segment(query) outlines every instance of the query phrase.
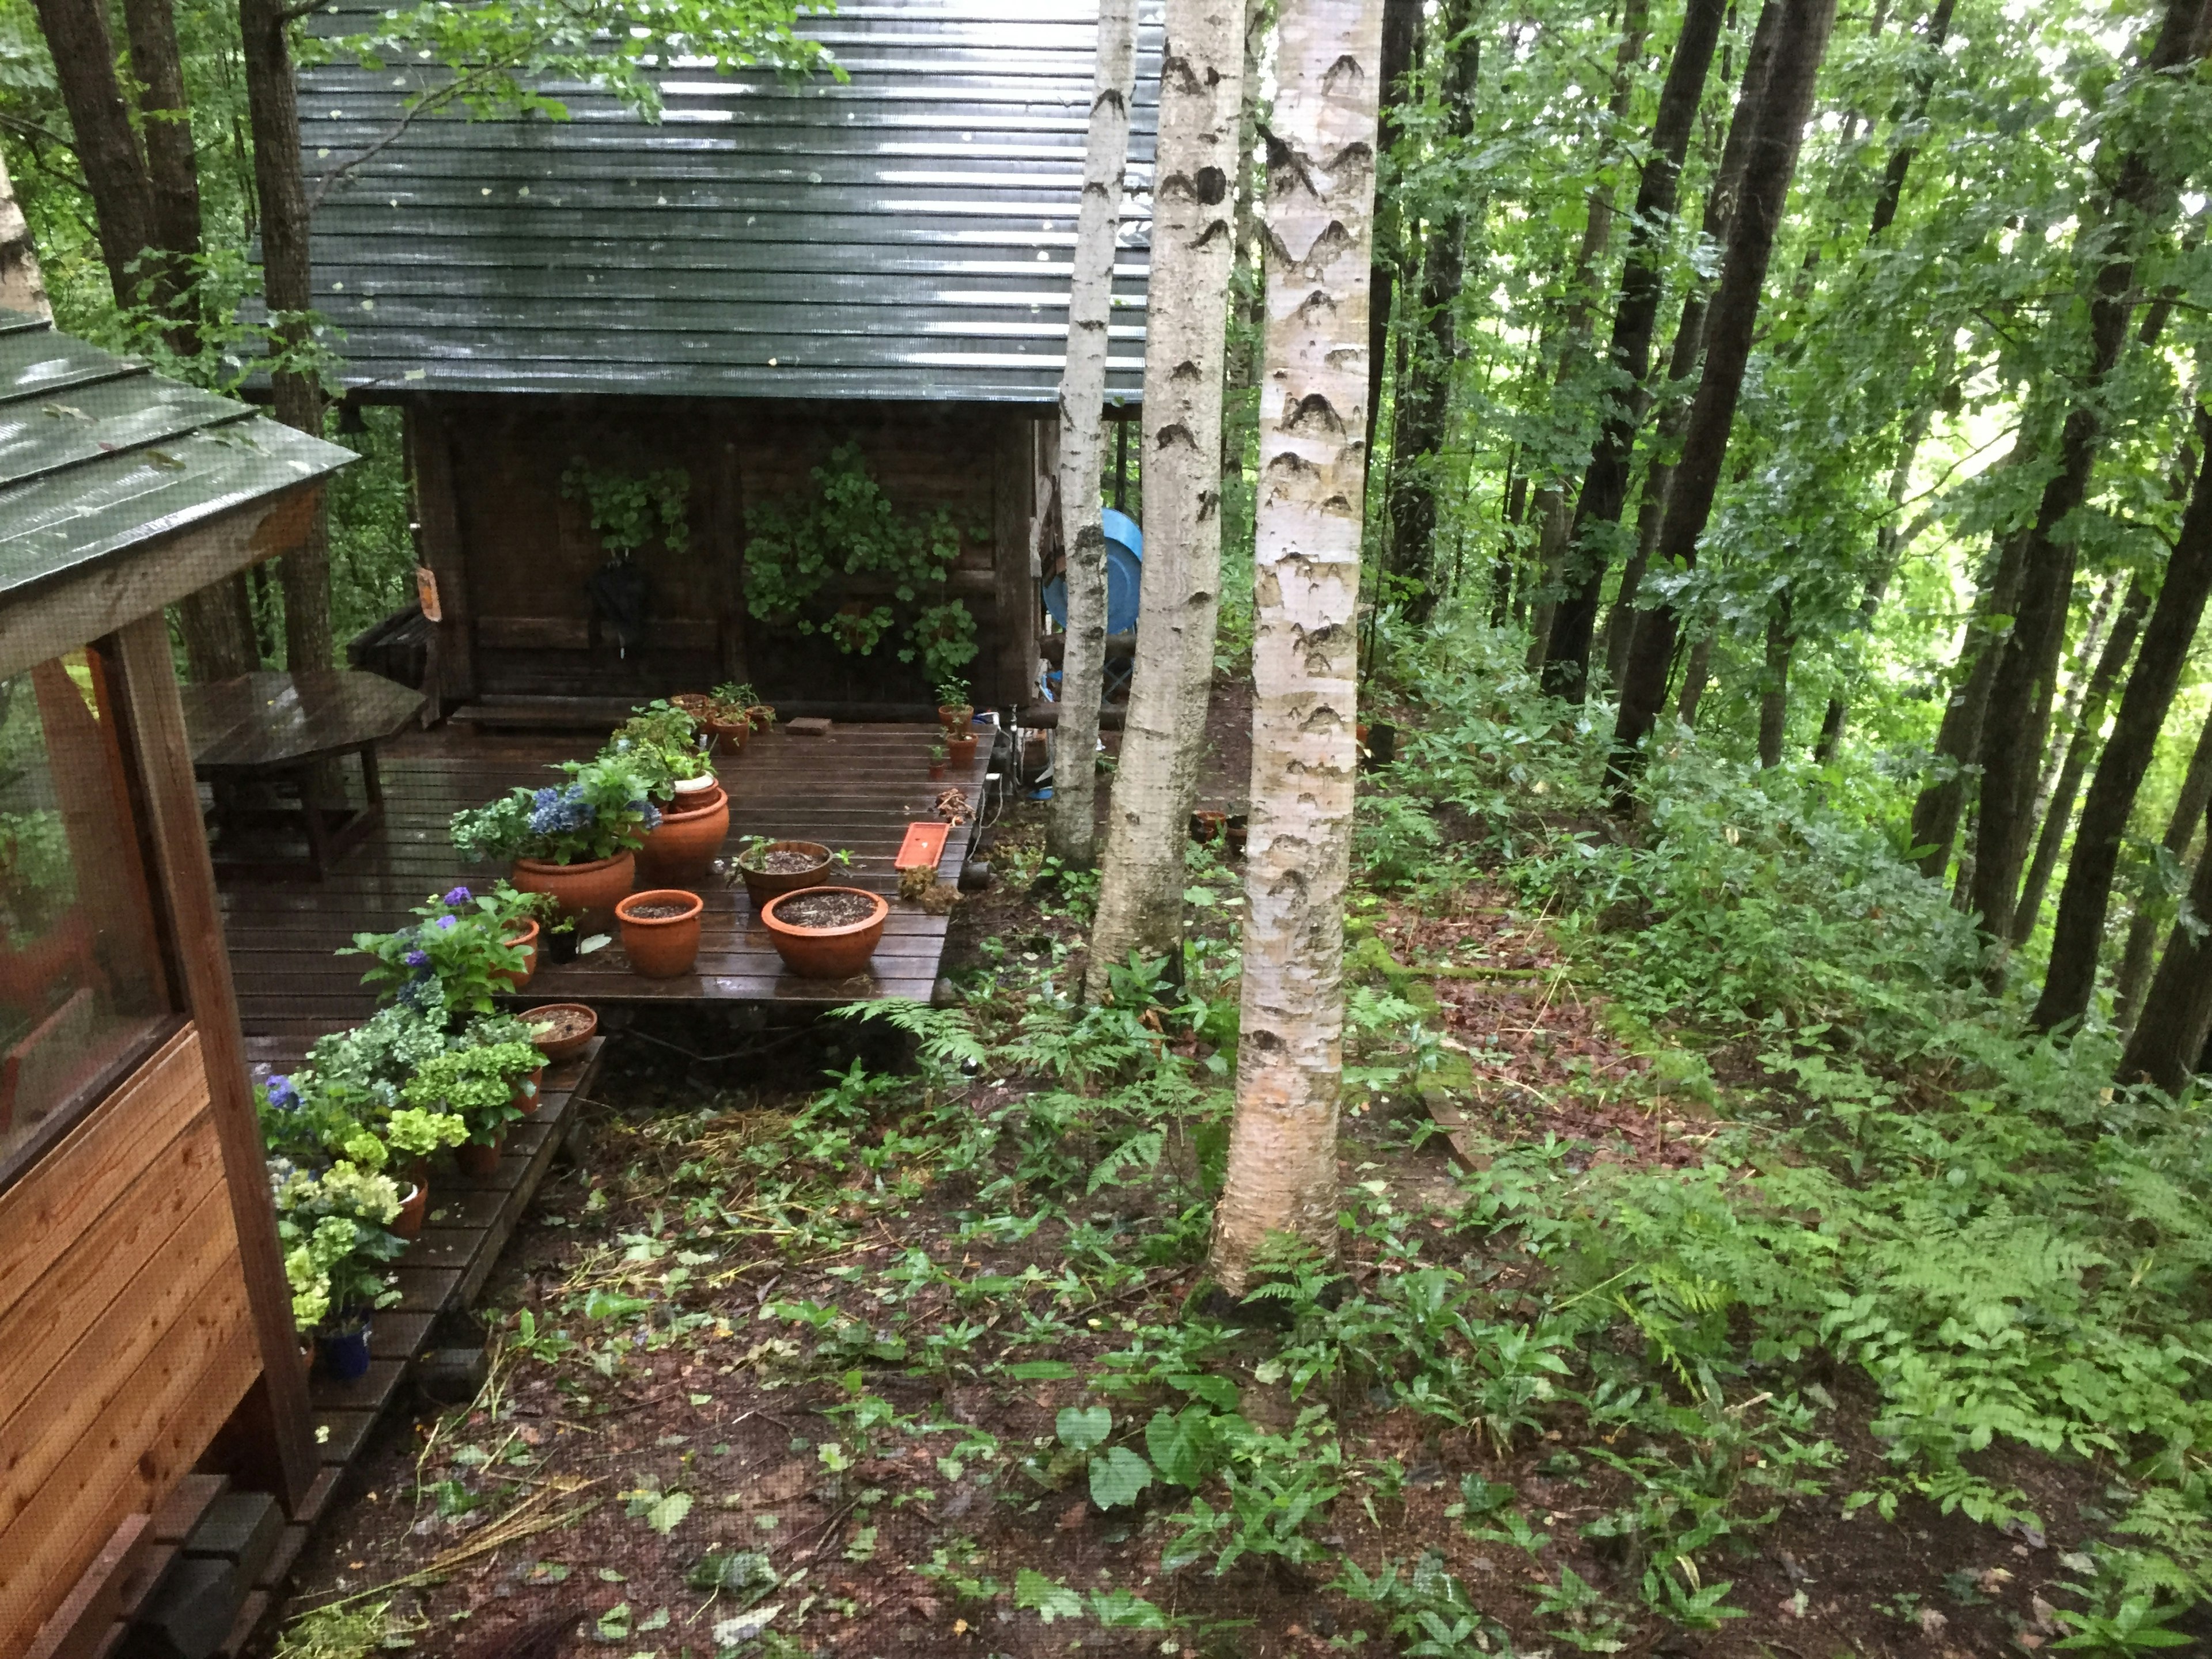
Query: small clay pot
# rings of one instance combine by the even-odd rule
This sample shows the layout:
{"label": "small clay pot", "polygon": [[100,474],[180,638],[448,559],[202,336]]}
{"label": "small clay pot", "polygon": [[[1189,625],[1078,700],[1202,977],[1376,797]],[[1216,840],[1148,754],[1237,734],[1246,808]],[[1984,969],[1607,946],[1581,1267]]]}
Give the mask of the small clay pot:
{"label": "small clay pot", "polygon": [[[864,971],[883,933],[890,907],[882,896],[854,888],[827,887],[781,896],[764,907],[760,915],[776,951],[793,973],[801,977],[833,980],[847,978]],[[871,901],[872,915],[860,921],[832,927],[813,927],[781,921],[777,913],[783,906],[823,893],[853,893]]]}
{"label": "small clay pot", "polygon": [[518,1079],[511,1102],[526,1116],[535,1115],[541,1100],[540,1085],[544,1067],[542,1063],[525,1077]]}
{"label": "small clay pot", "polygon": [[520,947],[525,952],[524,964],[520,969],[496,973],[492,977],[505,981],[514,991],[520,991],[532,980],[538,959],[541,933],[539,922],[533,919],[524,923],[522,931],[507,937],[503,942],[509,945]]}
{"label": "small clay pot", "polygon": [[505,1136],[503,1133],[499,1141],[489,1144],[471,1140],[453,1149],[456,1165],[462,1176],[480,1179],[489,1179],[497,1175],[503,1152]]}
{"label": "small clay pot", "polygon": [[709,717],[708,726],[724,752],[734,757],[741,753],[751,734],[752,726],[749,716],[742,713],[726,712]]}
{"label": "small clay pot", "polygon": [[787,840],[770,842],[756,850],[759,853],[798,852],[814,855],[815,862],[802,869],[776,872],[757,872],[742,864],[738,866],[744,878],[750,900],[757,910],[781,894],[820,884],[833,860],[829,848],[820,844],[801,841]]}
{"label": "small clay pot", "polygon": [[[698,952],[703,900],[696,893],[677,889],[653,889],[629,896],[617,907],[623,945],[634,970],[641,976],[658,979],[676,977],[690,972]],[[635,913],[639,908],[672,904],[684,907],[680,914],[664,917],[639,917]]]}
{"label": "small clay pot", "polygon": [[584,1005],[571,1003],[554,1003],[527,1010],[520,1016],[525,1021],[534,1024],[546,1018],[566,1014],[583,1016],[580,1023],[572,1018],[566,1023],[580,1028],[569,1035],[560,1036],[540,1036],[533,1039],[550,1063],[565,1060],[580,1053],[596,1034],[598,1024],[596,1012]]}
{"label": "small clay pot", "polygon": [[947,762],[932,760],[929,765],[927,776],[933,781],[944,781],[947,775]]}
{"label": "small clay pot", "polygon": [[695,885],[703,880],[726,837],[730,821],[727,795],[717,783],[706,789],[691,793],[701,798],[694,804],[686,804],[681,794],[637,851],[638,879],[646,885],[665,887]]}
{"label": "small clay pot", "polygon": [[419,1182],[408,1187],[403,1197],[399,1213],[388,1228],[396,1237],[410,1241],[418,1238],[422,1230],[427,1214],[428,1188]]}
{"label": "small clay pot", "polygon": [[969,704],[939,705],[937,711],[939,725],[949,733],[956,734],[971,723],[975,711],[972,705]]}
{"label": "small clay pot", "polygon": [[978,745],[977,735],[971,731],[963,735],[955,735],[949,739],[947,744],[951,764],[955,767],[964,768],[971,767],[975,761]]}
{"label": "small clay pot", "polygon": [[606,859],[565,865],[525,859],[515,860],[511,880],[518,890],[550,893],[565,915],[575,917],[592,932],[604,929],[612,916],[614,907],[635,884],[635,866],[633,854],[626,850]]}

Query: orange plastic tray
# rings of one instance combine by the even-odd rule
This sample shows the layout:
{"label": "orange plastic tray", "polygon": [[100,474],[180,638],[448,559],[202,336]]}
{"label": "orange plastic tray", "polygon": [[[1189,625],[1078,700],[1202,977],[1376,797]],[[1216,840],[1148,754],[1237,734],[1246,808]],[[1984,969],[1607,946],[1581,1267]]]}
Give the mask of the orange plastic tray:
{"label": "orange plastic tray", "polygon": [[895,861],[895,868],[902,870],[917,866],[935,867],[942,855],[951,825],[941,822],[915,822],[908,825],[903,842]]}

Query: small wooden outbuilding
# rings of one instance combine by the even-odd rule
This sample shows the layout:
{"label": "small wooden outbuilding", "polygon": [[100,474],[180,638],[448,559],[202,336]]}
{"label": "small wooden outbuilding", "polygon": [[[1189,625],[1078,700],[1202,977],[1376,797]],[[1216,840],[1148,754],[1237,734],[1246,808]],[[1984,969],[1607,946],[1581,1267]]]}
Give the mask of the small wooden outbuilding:
{"label": "small wooden outbuilding", "polygon": [[[349,398],[403,405],[422,561],[435,579],[434,688],[445,701],[635,696],[747,679],[777,703],[883,719],[932,700],[921,662],[899,658],[916,606],[957,600],[973,618],[978,653],[965,670],[981,704],[1025,702],[1037,677],[1039,544],[1049,536],[1053,439],[1095,45],[1096,0],[858,0],[801,22],[844,72],[797,81],[675,65],[661,82],[664,118],[648,123],[591,90],[556,88],[568,120],[404,119],[416,72],[398,64],[371,74],[337,60],[302,70],[299,109],[313,193],[315,306],[341,328]],[[761,514],[819,495],[810,472],[846,446],[903,514],[949,513],[959,551],[940,589],[902,599],[884,580],[842,578],[829,602],[896,613],[881,642],[863,653],[759,613],[754,582]],[[581,497],[563,483],[578,465],[634,478],[680,468],[689,493],[684,545],[656,538],[633,555],[646,616],[627,638],[595,582],[609,560]],[[1140,394],[1159,7],[1146,0],[1107,390],[1129,409]],[[367,29],[378,0],[336,0],[313,23],[331,35]]]}
{"label": "small wooden outbuilding", "polygon": [[93,1650],[112,1620],[127,1569],[143,1564],[149,1517],[196,1465],[296,1507],[318,1470],[306,1393],[163,608],[206,584],[296,546],[326,477],[351,454],[53,331],[46,319],[0,311],[0,1655]]}

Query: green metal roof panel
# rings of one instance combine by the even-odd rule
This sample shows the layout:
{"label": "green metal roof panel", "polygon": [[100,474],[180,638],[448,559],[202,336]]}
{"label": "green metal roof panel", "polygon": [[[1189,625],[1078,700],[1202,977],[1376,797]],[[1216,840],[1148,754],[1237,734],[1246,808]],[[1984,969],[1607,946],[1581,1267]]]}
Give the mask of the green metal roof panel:
{"label": "green metal roof panel", "polygon": [[260,417],[250,407],[151,374],[143,364],[55,332],[44,320],[0,311],[0,606],[117,555],[332,471],[354,459],[351,452]]}
{"label": "green metal roof panel", "polygon": [[[316,307],[343,329],[348,384],[386,390],[534,391],[1051,403],[1057,392],[1095,38],[1095,0],[862,0],[803,22],[849,75],[848,83],[676,64],[663,79],[664,119],[648,124],[588,87],[549,86],[572,118],[481,122],[441,115],[400,125],[417,74],[332,63],[301,72],[301,115],[311,195],[322,189],[313,237]],[[1139,0],[1143,22],[1108,383],[1109,398],[1139,395],[1161,0]],[[319,33],[357,32],[381,9],[373,0],[338,0],[314,18]]]}

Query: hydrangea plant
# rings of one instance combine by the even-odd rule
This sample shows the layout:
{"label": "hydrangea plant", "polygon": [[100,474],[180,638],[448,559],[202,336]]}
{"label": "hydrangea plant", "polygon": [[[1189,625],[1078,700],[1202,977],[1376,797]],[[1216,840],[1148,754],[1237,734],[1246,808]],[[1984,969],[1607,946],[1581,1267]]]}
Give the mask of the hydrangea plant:
{"label": "hydrangea plant", "polygon": [[278,1158],[270,1165],[280,1240],[296,1325],[302,1332],[351,1328],[375,1309],[395,1304],[401,1295],[390,1283],[384,1268],[406,1248],[388,1229],[401,1208],[397,1185],[391,1177],[342,1160],[318,1174]]}
{"label": "hydrangea plant", "polygon": [[497,1145],[511,1124],[524,1115],[517,1101],[518,1094],[527,1098],[528,1076],[544,1062],[540,1050],[528,1042],[506,1042],[452,1048],[426,1062],[404,1087],[403,1096],[410,1105],[440,1109],[461,1117],[467,1125],[470,1140],[478,1145]]}
{"label": "hydrangea plant", "polygon": [[374,959],[362,981],[377,988],[383,999],[418,1012],[434,1021],[450,1022],[467,1014],[489,1012],[496,992],[508,988],[526,962],[526,948],[507,942],[519,929],[517,895],[504,884],[479,896],[459,885],[414,908],[416,924],[391,933],[359,933],[340,955],[366,955]]}
{"label": "hydrangea plant", "polygon": [[659,823],[659,814],[650,799],[647,782],[630,758],[604,755],[589,762],[564,763],[568,783],[534,789],[520,785],[501,799],[455,814],[449,830],[455,847],[471,861],[522,859],[561,865],[599,860],[635,848]]}
{"label": "hydrangea plant", "polygon": [[687,710],[661,700],[634,710],[632,717],[612,733],[599,758],[629,766],[641,778],[653,801],[664,804],[673,799],[677,781],[711,772],[711,763],[706,755],[713,738]]}

